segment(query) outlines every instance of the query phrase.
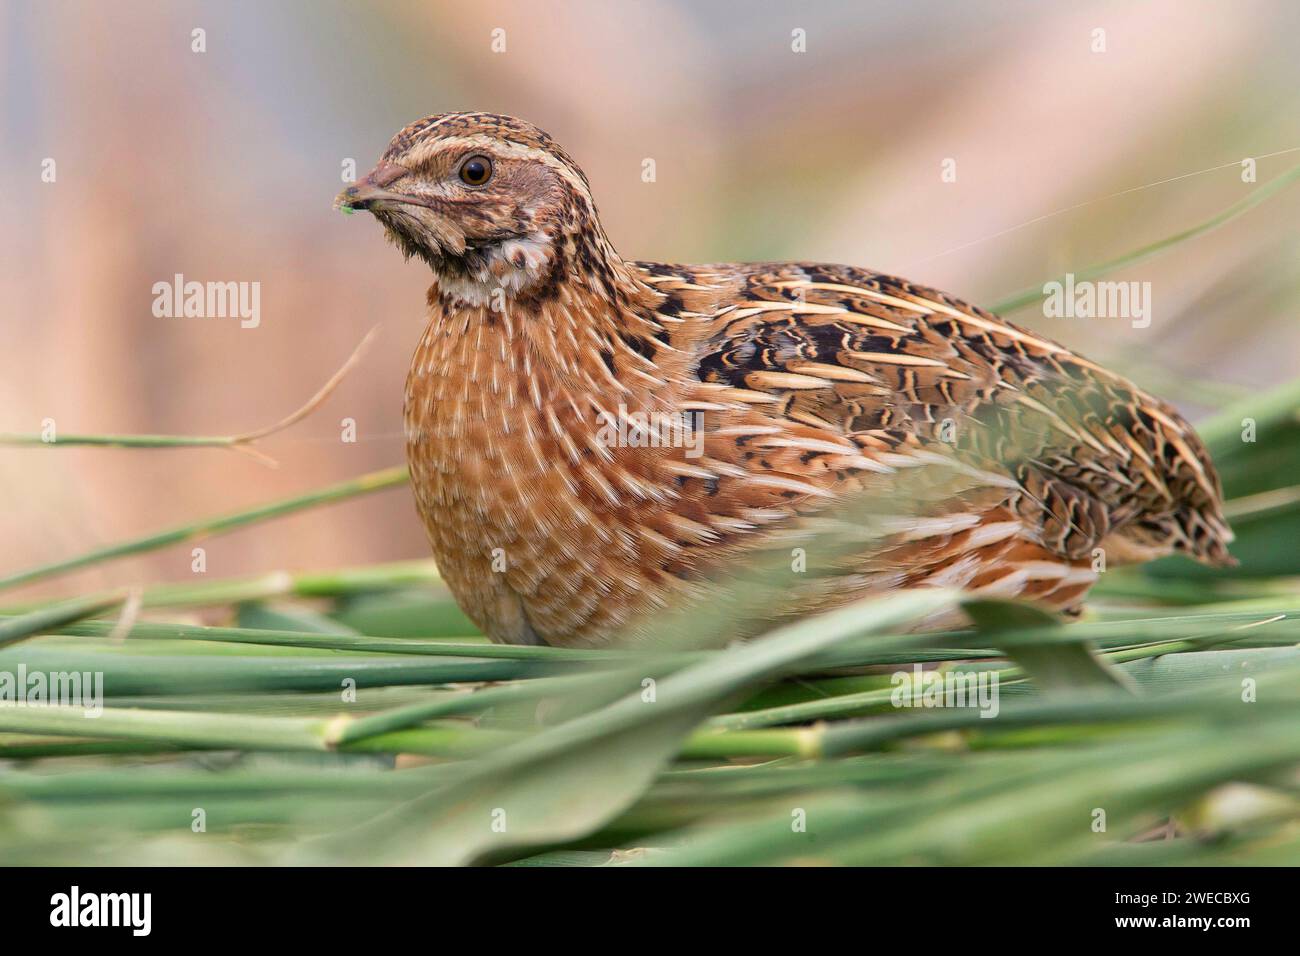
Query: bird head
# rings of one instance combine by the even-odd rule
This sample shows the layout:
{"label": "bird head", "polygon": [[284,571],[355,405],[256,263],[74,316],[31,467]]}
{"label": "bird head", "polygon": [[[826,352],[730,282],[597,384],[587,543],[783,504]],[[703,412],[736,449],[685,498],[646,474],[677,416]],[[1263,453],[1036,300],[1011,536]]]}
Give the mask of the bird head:
{"label": "bird head", "polygon": [[441,113],[405,126],[393,139],[373,171],[338,195],[334,206],[346,212],[362,210],[372,213],[407,257],[419,257],[433,269],[442,293],[476,305],[485,304],[496,289],[515,296],[554,283],[565,262],[575,256],[598,263],[614,255],[600,228],[588,181],[578,166],[544,131],[515,118],[485,113]]}

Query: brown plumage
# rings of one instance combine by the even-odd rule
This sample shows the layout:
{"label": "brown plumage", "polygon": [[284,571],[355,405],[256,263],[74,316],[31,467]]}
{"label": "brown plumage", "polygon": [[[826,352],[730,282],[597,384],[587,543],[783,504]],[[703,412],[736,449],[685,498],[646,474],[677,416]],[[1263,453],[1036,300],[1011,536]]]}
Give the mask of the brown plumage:
{"label": "brown plumage", "polygon": [[[1174,409],[1079,355],[965,302],[903,280],[847,266],[801,263],[674,265],[623,260],[604,236],[584,173],[545,133],[520,120],[488,114],[454,113],[428,117],[399,132],[371,176],[339,195],[340,207],[372,211],[401,250],[430,264],[429,323],[406,380],[405,415],[413,489],[441,572],[466,613],[496,641],[586,646],[643,638],[657,609],[711,598],[719,572],[742,557],[806,549],[806,573],[795,567],[781,610],[794,615],[899,587],[951,585],[992,596],[1023,597],[1066,612],[1077,611],[1103,560],[1111,565],[1179,552],[1212,564],[1231,563],[1218,479],[1199,438]],[[836,528],[833,546],[809,536]]]}

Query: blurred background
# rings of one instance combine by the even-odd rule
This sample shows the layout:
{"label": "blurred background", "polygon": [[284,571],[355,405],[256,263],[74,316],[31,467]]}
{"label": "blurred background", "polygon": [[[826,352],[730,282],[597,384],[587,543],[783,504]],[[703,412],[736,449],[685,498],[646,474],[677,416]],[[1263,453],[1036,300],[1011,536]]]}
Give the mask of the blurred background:
{"label": "blurred background", "polygon": [[[375,324],[382,334],[363,362],[313,417],[258,446],[281,463],[275,470],[227,450],[0,448],[0,575],[169,526],[291,495],[402,461],[401,394],[407,361],[422,328],[426,267],[403,261],[368,217],[344,218],[330,209],[348,159],[364,175],[398,127],[428,113],[467,108],[516,114],[548,130],[588,171],[610,236],[626,257],[676,261],[807,259],[849,263],[900,274],[983,305],[1195,226],[1300,161],[1300,7],[1291,2],[1040,3],[516,2],[26,2],[3,0],[0,24],[0,432],[38,432],[47,417],[64,433],[232,434],[271,423],[303,403]],[[1121,319],[1047,319],[1033,306],[1012,319],[1118,368],[1197,418],[1235,396],[1293,376],[1300,357],[1300,186],[1205,236],[1112,277],[1152,282],[1154,323],[1142,330]],[[423,534],[404,488],[207,541],[207,572],[215,577],[426,556]],[[197,281],[260,282],[262,320],[155,318],[152,285],[178,273]],[[191,576],[188,546],[126,560],[15,593],[15,599]],[[1258,184],[1242,183],[1240,161],[1258,157]],[[358,442],[340,442],[342,418],[357,420]],[[956,182],[941,180],[943,160],[956,159]],[[792,30],[805,30],[807,52],[792,51]],[[53,158],[57,181],[42,181],[43,161]],[[193,30],[203,29],[206,52],[192,52]],[[641,180],[645,158],[655,160],[655,182]],[[505,52],[493,52],[495,29],[504,30]]]}

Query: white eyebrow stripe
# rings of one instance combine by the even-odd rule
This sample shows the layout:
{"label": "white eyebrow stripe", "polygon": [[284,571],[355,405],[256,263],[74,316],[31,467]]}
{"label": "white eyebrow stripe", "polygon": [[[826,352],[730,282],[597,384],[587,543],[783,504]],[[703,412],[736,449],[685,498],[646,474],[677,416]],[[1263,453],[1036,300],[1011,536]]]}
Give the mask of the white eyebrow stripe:
{"label": "white eyebrow stripe", "polygon": [[404,158],[407,164],[418,165],[443,152],[468,148],[482,148],[500,157],[537,160],[557,171],[576,191],[594,205],[588,186],[572,167],[544,149],[506,141],[482,133],[465,136],[456,136],[429,140],[411,148]]}

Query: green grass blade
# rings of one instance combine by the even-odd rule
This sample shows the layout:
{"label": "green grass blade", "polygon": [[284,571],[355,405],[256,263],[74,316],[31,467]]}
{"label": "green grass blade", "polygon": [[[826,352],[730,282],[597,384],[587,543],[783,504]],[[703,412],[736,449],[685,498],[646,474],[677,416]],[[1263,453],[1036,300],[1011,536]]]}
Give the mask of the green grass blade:
{"label": "green grass blade", "polygon": [[308,493],[254,508],[180,526],[108,547],[94,550],[76,557],[39,566],[0,578],[0,589],[14,587],[126,556],[144,553],[180,543],[194,541],[307,509],[402,485],[408,480],[405,465],[374,472]]}
{"label": "green grass blade", "polygon": [[[0,650],[41,633],[56,629],[87,617],[101,613],[121,605],[126,595],[120,593],[116,596],[98,596],[90,598],[80,598],[49,606],[16,617],[0,618]],[[105,627],[104,633],[110,633],[115,625],[109,622],[101,622]]]}
{"label": "green grass blade", "polygon": [[[1171,249],[1182,243],[1208,233],[1242,215],[1300,178],[1300,164],[1279,176],[1254,188],[1244,197],[1210,218],[1192,227],[1114,258],[1074,272],[1075,282],[1092,280],[1107,274],[1139,263]],[[1005,316],[1043,299],[1043,283],[1025,289],[993,304],[988,310]]]}
{"label": "green grass blade", "polygon": [[[953,595],[939,590],[905,592],[875,601],[858,603],[778,630],[766,637],[657,678],[653,699],[645,697],[643,677],[656,673],[649,667],[623,673],[622,685],[635,691],[481,758],[462,778],[406,807],[396,818],[366,829],[366,838],[384,842],[387,858],[433,864],[463,863],[512,848],[574,838],[594,830],[632,803],[679,748],[682,741],[719,701],[752,684],[770,678],[851,635],[886,630],[951,605]],[[892,639],[897,646],[926,644],[924,635]]]}

